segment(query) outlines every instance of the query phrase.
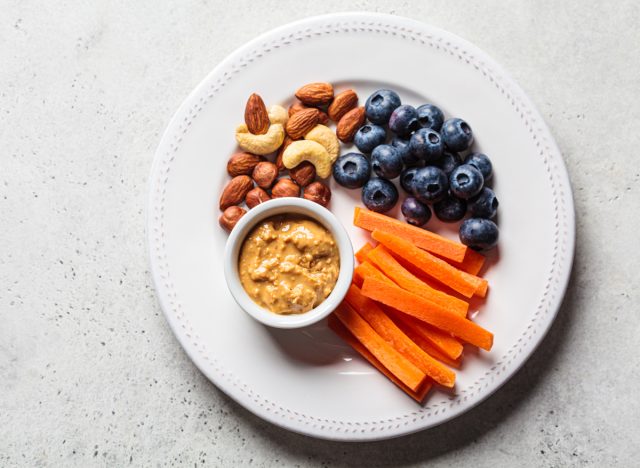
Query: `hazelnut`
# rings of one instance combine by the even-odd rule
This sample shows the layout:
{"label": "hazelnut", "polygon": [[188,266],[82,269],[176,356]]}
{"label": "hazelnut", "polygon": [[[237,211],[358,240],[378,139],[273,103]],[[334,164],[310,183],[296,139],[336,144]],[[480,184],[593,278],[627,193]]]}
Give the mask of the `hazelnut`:
{"label": "hazelnut", "polygon": [[289,170],[289,174],[292,179],[301,187],[305,187],[314,181],[316,176],[316,170],[314,165],[308,161],[304,161],[295,167]]}
{"label": "hazelnut", "polygon": [[319,118],[318,123],[323,125],[327,125],[328,121],[329,121],[329,117],[327,113],[323,111],[319,111]]}
{"label": "hazelnut", "polygon": [[282,160],[283,154],[286,149],[294,140],[292,139],[287,135],[278,151],[275,164],[280,172],[284,171],[286,168]]}
{"label": "hazelnut", "polygon": [[329,187],[321,182],[317,181],[312,183],[305,188],[303,197],[308,200],[315,202],[321,205],[326,207],[330,201],[331,197],[331,191]]}
{"label": "hazelnut", "polygon": [[227,172],[233,177],[240,175],[250,175],[255,167],[260,161],[264,161],[263,157],[250,153],[240,152],[232,155],[227,164]]}
{"label": "hazelnut", "polygon": [[293,197],[298,197],[300,194],[300,188],[295,182],[287,178],[283,178],[278,180],[272,190],[272,198]]}
{"label": "hazelnut", "polygon": [[246,210],[241,207],[234,205],[226,208],[219,218],[219,223],[221,227],[230,232],[235,226],[241,217],[246,214]]}
{"label": "hazelnut", "polygon": [[252,178],[260,188],[267,189],[271,187],[275,181],[277,177],[279,172],[277,167],[274,163],[266,161],[262,161],[257,164],[254,168],[252,174]]}
{"label": "hazelnut", "polygon": [[252,208],[264,202],[269,200],[271,198],[265,190],[259,187],[255,187],[247,193],[245,200],[246,203],[249,208]]}

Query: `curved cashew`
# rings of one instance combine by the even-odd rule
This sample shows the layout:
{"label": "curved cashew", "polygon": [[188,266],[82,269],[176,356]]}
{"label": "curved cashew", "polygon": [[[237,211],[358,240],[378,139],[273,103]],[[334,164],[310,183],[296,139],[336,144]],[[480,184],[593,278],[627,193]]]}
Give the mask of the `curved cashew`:
{"label": "curved cashew", "polygon": [[294,168],[303,161],[309,161],[315,166],[317,175],[322,178],[327,178],[331,174],[332,164],[331,157],[325,148],[321,144],[311,140],[299,140],[291,143],[284,151],[282,159],[284,165],[289,169]]}
{"label": "curved cashew", "polygon": [[323,146],[327,151],[331,158],[331,163],[335,162],[339,154],[340,148],[339,142],[335,132],[325,125],[317,125],[304,136],[305,140],[315,141]]}
{"label": "curved cashew", "polygon": [[268,116],[271,124],[280,124],[284,126],[288,119],[288,111],[284,107],[277,105],[272,105],[268,110]]}
{"label": "curved cashew", "polygon": [[265,155],[275,151],[283,144],[285,133],[282,124],[272,124],[269,128],[266,134],[258,135],[251,134],[248,130],[246,124],[240,124],[236,129],[236,139],[240,147],[247,152],[259,155]]}

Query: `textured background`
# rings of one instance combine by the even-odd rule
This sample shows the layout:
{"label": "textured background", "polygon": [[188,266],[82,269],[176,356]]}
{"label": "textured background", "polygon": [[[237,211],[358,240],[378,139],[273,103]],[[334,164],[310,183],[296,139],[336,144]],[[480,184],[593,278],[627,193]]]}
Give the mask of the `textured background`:
{"label": "textured background", "polygon": [[[640,4],[633,0],[610,3],[576,0],[556,2],[494,0],[475,4],[457,0],[401,2],[371,1],[325,1],[45,2],[0,0],[0,385],[0,465],[251,465],[262,466],[432,464],[436,466],[637,466],[639,457],[640,367],[636,341],[640,337],[638,251],[640,176],[636,156],[640,135]],[[144,216],[148,175],[154,151],[164,127],[181,101],[219,60],[257,34],[303,16],[342,10],[369,10],[409,16],[449,30],[477,44],[504,65],[531,96],[552,129],[565,158],[573,183],[577,214],[577,250],[572,282],[555,326],[528,364],[490,400],[453,422],[425,432],[392,441],[354,445],[325,442],[292,434],[259,420],[224,396],[195,369],[172,335],[154,297],[145,251]]]}

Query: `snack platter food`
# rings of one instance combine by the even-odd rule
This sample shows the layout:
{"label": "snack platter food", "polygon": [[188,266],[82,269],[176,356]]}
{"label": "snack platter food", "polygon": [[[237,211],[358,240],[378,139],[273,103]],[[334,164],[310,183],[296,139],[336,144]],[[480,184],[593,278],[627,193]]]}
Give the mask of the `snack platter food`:
{"label": "snack platter food", "polygon": [[[274,30],[244,46],[222,62],[186,100],[170,124],[157,151],[152,171],[148,223],[152,271],[162,309],[184,349],[210,380],[245,407],[275,424],[310,435],[339,440],[368,440],[392,437],[430,427],[452,418],[486,398],[510,377],[533,351],[552,322],[566,287],[573,253],[573,207],[568,179],[559,153],[548,130],[526,96],[498,65],[475,47],[450,34],[407,19],[371,14],[343,14],[312,18]],[[421,405],[407,397],[331,330],[325,320],[301,330],[275,330],[253,321],[234,301],[227,289],[221,262],[227,234],[217,223],[219,197],[229,182],[227,163],[243,136],[236,136],[249,96],[257,92],[269,107],[276,104],[287,108],[296,102],[293,94],[307,83],[332,83],[336,95],[353,89],[361,105],[378,89],[394,89],[406,104],[417,106],[430,102],[443,110],[446,117],[461,117],[471,124],[475,138],[474,149],[490,155],[494,171],[493,189],[500,200],[498,249],[490,253],[485,278],[491,286],[484,302],[471,302],[473,322],[494,334],[493,346],[488,345],[485,335],[470,331],[465,340],[492,350],[488,352],[466,347],[463,366],[456,370],[455,387],[449,391],[432,391]],[[328,207],[344,225],[356,251],[372,238],[368,232],[353,225],[354,207],[364,208],[360,189],[347,189],[330,177],[317,179],[331,192]],[[265,167],[251,184],[241,188],[242,200],[223,200],[228,207],[238,205],[255,186],[271,187],[273,177]],[[371,278],[362,290],[379,301],[378,290],[397,298],[397,288]],[[457,241],[459,230],[434,218],[425,227]],[[377,171],[395,171],[392,159],[383,154],[375,157],[384,164]],[[259,116],[248,124],[254,131],[268,124]],[[357,150],[354,146],[340,144],[338,156]],[[374,234],[387,247],[399,240]],[[407,209],[410,217],[421,217],[414,204]],[[399,219],[402,197],[390,214]],[[451,375],[444,373],[440,383],[448,385]],[[301,173],[302,185],[308,185],[309,174]],[[378,251],[378,263],[391,261]],[[327,175],[326,168],[315,166],[318,174]],[[313,138],[326,144],[325,134]],[[301,148],[312,157],[315,149]],[[346,93],[343,102],[354,99]],[[419,55],[422,61],[408,60]]]}

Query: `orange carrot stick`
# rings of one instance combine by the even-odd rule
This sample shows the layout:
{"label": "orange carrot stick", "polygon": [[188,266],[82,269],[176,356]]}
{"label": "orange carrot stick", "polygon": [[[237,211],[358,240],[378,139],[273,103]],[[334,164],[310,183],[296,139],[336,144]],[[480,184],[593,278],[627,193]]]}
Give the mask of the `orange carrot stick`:
{"label": "orange carrot stick", "polygon": [[458,262],[462,262],[468,249],[465,245],[451,240],[429,231],[372,211],[356,207],[354,214],[354,225],[363,229],[370,231],[381,231],[396,235],[403,238],[421,248],[451,260]]}
{"label": "orange carrot stick", "polygon": [[485,280],[462,271],[452,266],[445,261],[417,247],[410,242],[395,235],[380,231],[373,231],[372,237],[378,241],[391,251],[417,266],[427,274],[466,297],[472,297]]}
{"label": "orange carrot stick", "polygon": [[472,275],[478,275],[478,274],[484,265],[486,259],[485,256],[474,250],[469,247],[462,262],[453,262],[449,261],[453,266],[468,273]]}
{"label": "orange carrot stick", "polygon": [[463,351],[463,346],[458,339],[452,336],[447,332],[438,329],[428,324],[403,313],[393,308],[385,307],[385,311],[396,321],[400,321],[413,330],[431,344],[431,347],[437,349],[439,353],[453,360],[460,358]]}
{"label": "orange carrot stick", "polygon": [[357,262],[363,263],[366,259],[367,253],[373,249],[374,247],[370,242],[366,242],[355,254],[355,258],[359,261]]}
{"label": "orange carrot stick", "polygon": [[360,343],[364,346],[391,372],[408,387],[414,391],[418,390],[426,378],[426,374],[403,356],[375,332],[373,328],[354,310],[344,303],[338,307],[334,313],[338,318]]}
{"label": "orange carrot stick", "polygon": [[[375,266],[371,262],[366,261],[355,267],[354,272],[363,280],[367,277],[376,278],[387,283],[395,285],[395,283],[390,279]],[[359,283],[355,282],[356,285],[361,286],[362,282]]]}
{"label": "orange carrot stick", "polygon": [[396,283],[403,288],[437,304],[460,315],[465,316],[468,310],[468,303],[458,298],[437,290],[429,286],[406,269],[393,257],[383,245],[379,245],[368,253],[368,259]]}
{"label": "orange carrot stick", "polygon": [[450,388],[454,386],[455,380],[455,373],[451,371],[427,354],[419,347],[389,318],[378,304],[362,295],[361,291],[355,285],[351,285],[346,295],[345,299],[372,327],[379,335],[393,346],[400,353],[439,384]]}
{"label": "orange carrot stick", "polygon": [[489,332],[475,323],[452,312],[444,312],[434,309],[433,304],[420,296],[404,290],[397,286],[393,286],[373,278],[365,278],[361,292],[366,296],[430,324],[440,329],[448,332],[469,343],[489,351],[493,343],[493,335]]}
{"label": "orange carrot stick", "polygon": [[413,391],[404,384],[393,374],[386,368],[364,347],[334,315],[328,317],[328,327],[332,330],[371,364],[412,398],[418,402],[422,402],[433,385],[427,380],[417,392]]}
{"label": "orange carrot stick", "polygon": [[461,367],[462,355],[456,359],[451,358],[445,354],[428,339],[419,332],[414,326],[403,321],[400,317],[409,317],[404,314],[398,313],[392,317],[397,324],[418,346],[435,359],[451,367],[458,369]]}

